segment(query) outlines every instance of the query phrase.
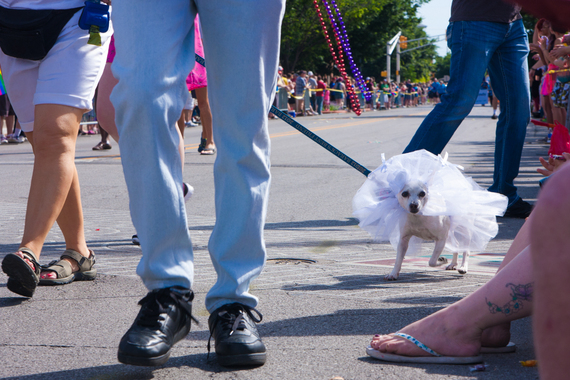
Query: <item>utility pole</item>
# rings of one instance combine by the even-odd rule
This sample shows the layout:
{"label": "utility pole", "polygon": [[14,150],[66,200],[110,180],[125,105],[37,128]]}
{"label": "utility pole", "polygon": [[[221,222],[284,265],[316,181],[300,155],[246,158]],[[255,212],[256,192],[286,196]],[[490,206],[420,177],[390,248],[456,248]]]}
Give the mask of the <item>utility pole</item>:
{"label": "utility pole", "polygon": [[390,82],[391,68],[391,55],[394,49],[398,45],[399,39],[400,36],[402,32],[400,30],[387,44],[387,77],[388,82]]}
{"label": "utility pole", "polygon": [[399,83],[400,83],[400,46],[402,44],[398,43],[396,49],[396,82]]}

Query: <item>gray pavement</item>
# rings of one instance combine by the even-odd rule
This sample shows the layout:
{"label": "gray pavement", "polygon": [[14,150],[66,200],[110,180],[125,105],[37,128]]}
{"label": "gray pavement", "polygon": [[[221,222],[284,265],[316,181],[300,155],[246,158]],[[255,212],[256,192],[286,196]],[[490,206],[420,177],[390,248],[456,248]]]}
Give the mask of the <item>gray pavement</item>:
{"label": "gray pavement", "polygon": [[[56,287],[39,287],[32,300],[20,298],[6,289],[6,276],[0,272],[0,377],[28,379],[331,379],[335,377],[346,379],[437,379],[450,378],[537,379],[537,368],[523,368],[518,361],[535,359],[530,318],[513,323],[512,333],[519,350],[514,354],[486,355],[487,372],[472,373],[467,366],[388,364],[369,359],[364,352],[373,333],[389,333],[456,301],[480,287],[492,276],[523,221],[501,217],[499,235],[490,243],[485,252],[473,254],[467,276],[426,266],[433,243],[426,243],[419,257],[406,259],[398,282],[385,282],[382,277],[389,272],[396,254],[389,244],[374,243],[351,216],[351,199],[366,178],[278,119],[269,122],[272,139],[272,187],[265,234],[269,259],[263,274],[252,284],[252,292],[260,298],[259,309],[264,316],[259,328],[268,349],[268,361],[262,368],[232,371],[216,364],[213,353],[207,360],[208,314],[203,304],[206,293],[216,278],[206,247],[214,223],[212,166],[215,158],[198,155],[199,128],[187,128],[185,180],[195,186],[196,192],[188,204],[188,219],[195,249],[196,276],[194,309],[200,325],[194,325],[189,336],[174,347],[170,361],[163,367],[143,368],[119,364],[116,359],[117,343],[138,312],[137,302],[147,293],[135,272],[141,250],[129,242],[134,231],[130,219],[127,196],[117,144],[110,151],[96,152],[91,150],[100,136],[79,136],[76,159],[82,190],[86,234],[89,245],[98,254],[98,276],[95,281]],[[388,157],[401,152],[431,107],[423,107],[364,113],[360,118],[347,113],[297,119],[304,125],[371,170],[381,165],[381,152]],[[0,259],[17,248],[21,238],[33,160],[30,144],[0,146]],[[476,107],[447,146],[451,162],[463,165],[466,172],[483,186],[491,185],[495,126],[489,107]],[[522,197],[533,203],[538,193],[538,156],[547,154],[546,131],[530,125],[517,184]],[[58,257],[66,246],[57,225],[50,233],[40,259],[42,264]]]}

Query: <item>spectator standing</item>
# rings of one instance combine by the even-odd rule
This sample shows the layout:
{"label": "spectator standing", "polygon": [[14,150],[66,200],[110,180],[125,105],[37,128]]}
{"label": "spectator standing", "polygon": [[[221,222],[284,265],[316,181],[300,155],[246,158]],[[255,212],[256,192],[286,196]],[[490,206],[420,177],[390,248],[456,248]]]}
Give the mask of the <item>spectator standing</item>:
{"label": "spectator standing", "polygon": [[316,111],[318,115],[322,115],[324,96],[325,98],[325,92],[327,91],[327,87],[323,80],[321,76],[317,76],[317,83],[316,102]]}
{"label": "spectator standing", "polygon": [[296,108],[296,112],[304,115],[305,104],[304,103],[304,93],[308,86],[306,76],[307,78],[307,71],[302,70],[297,74],[299,74],[295,82],[295,90]]}
{"label": "spectator standing", "polygon": [[[12,136],[14,129],[15,119],[15,115],[8,96],[7,94],[2,94],[4,95],[0,95],[0,144],[8,144],[8,139]],[[5,121],[7,132],[5,136],[3,133],[3,125]]]}
{"label": "spectator standing", "polygon": [[461,123],[471,110],[474,104],[487,68],[496,94],[502,105],[502,109],[497,126],[495,146],[495,159],[493,183],[489,190],[506,195],[510,199],[505,217],[527,218],[533,208],[518,195],[514,180],[517,176],[528,123],[530,116],[529,107],[530,101],[527,58],[529,49],[527,36],[518,7],[501,1],[489,0],[453,0],[450,22],[447,32],[447,42],[451,52],[451,69],[449,85],[439,104],[428,115],[418,129],[404,153],[420,149],[425,149],[435,154],[440,154]]}
{"label": "spectator standing", "polygon": [[308,88],[310,92],[310,98],[311,108],[314,112],[316,109],[316,91],[312,91],[316,89],[317,89],[317,80],[315,76],[312,71],[308,71]]}

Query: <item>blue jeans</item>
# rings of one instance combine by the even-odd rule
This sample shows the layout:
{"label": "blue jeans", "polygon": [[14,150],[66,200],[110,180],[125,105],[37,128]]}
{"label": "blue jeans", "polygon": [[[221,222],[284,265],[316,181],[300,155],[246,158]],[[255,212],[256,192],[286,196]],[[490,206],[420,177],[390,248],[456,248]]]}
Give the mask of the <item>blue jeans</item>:
{"label": "blue jeans", "polygon": [[323,106],[324,96],[317,96],[316,99],[316,111],[320,116],[322,113]]}
{"label": "blue jeans", "polygon": [[447,92],[441,96],[441,103],[437,104],[419,127],[404,153],[421,149],[425,149],[435,154],[441,153],[461,123],[471,110],[476,99],[487,68],[494,91],[501,104],[501,110],[496,129],[493,184],[488,190],[506,195],[509,199],[509,207],[519,199],[516,188],[513,183],[519,172],[520,161],[528,123],[530,118],[530,98],[527,57],[529,51],[527,35],[521,19],[509,24],[475,21],[450,22],[447,31],[448,46],[451,50],[450,80],[447,87]]}
{"label": "blue jeans", "polygon": [[[209,241],[209,251],[218,279],[206,297],[206,307],[210,312],[225,304],[236,302],[255,308],[258,299],[249,292],[250,282],[261,273],[266,257],[263,233],[270,179],[269,164],[270,141],[267,126],[267,116],[275,93],[281,23],[285,6],[285,0],[170,0],[167,5],[153,0],[122,0],[113,5],[113,21],[115,25],[116,56],[112,68],[114,75],[119,81],[111,96],[116,112],[116,121],[120,137],[121,159],[129,195],[132,220],[140,239],[142,256],[136,272],[149,290],[173,286],[193,287],[193,255],[182,189],[182,167],[178,149],[179,137],[176,124],[188,95],[185,80],[194,65],[194,18],[199,9],[207,64],[209,100],[213,116],[214,137],[218,151],[214,167],[216,222]],[[240,96],[232,96],[236,88],[241,91]]]}

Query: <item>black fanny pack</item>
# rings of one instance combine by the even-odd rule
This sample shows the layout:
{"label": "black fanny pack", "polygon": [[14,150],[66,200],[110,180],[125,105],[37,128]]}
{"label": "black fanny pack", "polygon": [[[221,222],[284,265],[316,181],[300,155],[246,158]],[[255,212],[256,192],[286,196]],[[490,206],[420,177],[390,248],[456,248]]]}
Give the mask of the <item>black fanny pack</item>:
{"label": "black fanny pack", "polygon": [[42,60],[54,45],[63,28],[71,18],[80,8],[61,10],[31,10],[9,9],[0,7],[0,47],[4,54],[17,58],[32,60]]}

